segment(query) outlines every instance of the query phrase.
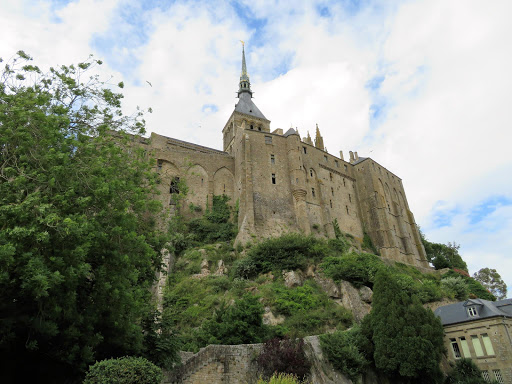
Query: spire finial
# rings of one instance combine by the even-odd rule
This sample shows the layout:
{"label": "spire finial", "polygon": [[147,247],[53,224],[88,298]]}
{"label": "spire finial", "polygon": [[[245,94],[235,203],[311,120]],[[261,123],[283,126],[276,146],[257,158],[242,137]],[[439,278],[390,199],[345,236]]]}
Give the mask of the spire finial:
{"label": "spire finial", "polygon": [[252,99],[252,92],[250,88],[250,83],[249,76],[247,72],[245,54],[245,42],[242,40],[239,41],[242,43],[242,69],[241,73],[238,93],[238,97],[240,97],[240,94],[245,92],[249,94]]}

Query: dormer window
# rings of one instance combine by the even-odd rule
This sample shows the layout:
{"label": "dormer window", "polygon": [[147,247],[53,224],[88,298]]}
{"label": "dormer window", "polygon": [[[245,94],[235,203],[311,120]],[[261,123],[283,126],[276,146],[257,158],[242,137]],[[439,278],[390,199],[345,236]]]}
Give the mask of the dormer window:
{"label": "dormer window", "polygon": [[467,310],[469,317],[478,317],[478,313],[476,307],[468,307]]}

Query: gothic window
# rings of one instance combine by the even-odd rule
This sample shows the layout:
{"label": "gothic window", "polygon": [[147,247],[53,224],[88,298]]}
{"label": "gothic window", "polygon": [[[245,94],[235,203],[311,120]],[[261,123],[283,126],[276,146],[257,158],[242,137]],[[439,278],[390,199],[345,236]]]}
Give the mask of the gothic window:
{"label": "gothic window", "polygon": [[461,355],[459,347],[456,340],[454,339],[450,339],[450,341],[452,349],[453,354],[455,358],[456,359],[462,358],[461,357]]}
{"label": "gothic window", "polygon": [[265,136],[265,144],[272,144],[272,137],[270,136]]}
{"label": "gothic window", "polygon": [[270,156],[271,164],[275,164],[275,157],[272,153]]}
{"label": "gothic window", "polygon": [[180,179],[179,177],[175,177],[171,180],[170,187],[170,193],[173,194],[178,194],[180,193],[179,188],[179,183]]}
{"label": "gothic window", "polygon": [[272,184],[276,184],[276,175],[274,174],[272,174]]}
{"label": "gothic window", "polygon": [[312,188],[312,197],[315,197],[315,190],[316,189]]}

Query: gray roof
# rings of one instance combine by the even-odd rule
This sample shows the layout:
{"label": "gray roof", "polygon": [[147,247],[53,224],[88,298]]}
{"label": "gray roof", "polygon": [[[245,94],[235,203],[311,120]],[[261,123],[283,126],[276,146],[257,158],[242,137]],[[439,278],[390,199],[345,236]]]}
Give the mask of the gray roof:
{"label": "gray roof", "polygon": [[369,158],[365,157],[360,157],[352,164],[355,165],[356,165]]}
{"label": "gray roof", "polygon": [[235,107],[235,111],[241,113],[263,119],[268,121],[252,100],[251,96],[248,92],[244,92],[240,94],[239,100]]}
{"label": "gray roof", "polygon": [[287,137],[293,134],[298,134],[297,131],[292,128],[288,129],[284,134],[285,137]]}
{"label": "gray roof", "polygon": [[[443,325],[453,324],[472,321],[486,318],[499,317],[512,317],[512,299],[506,299],[494,302],[482,299],[469,299],[469,300],[440,307],[435,310],[434,314],[440,318]],[[470,317],[467,308],[469,307],[475,307],[477,312],[477,316]]]}

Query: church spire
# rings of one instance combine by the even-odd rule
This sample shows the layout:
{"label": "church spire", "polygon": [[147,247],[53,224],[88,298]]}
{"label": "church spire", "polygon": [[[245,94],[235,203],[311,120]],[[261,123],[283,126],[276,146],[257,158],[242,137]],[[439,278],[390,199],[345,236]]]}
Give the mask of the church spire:
{"label": "church spire", "polygon": [[318,124],[316,124],[316,134],[315,143],[315,147],[321,149],[321,150],[325,150],[324,146],[323,137],[321,136]]}
{"label": "church spire", "polygon": [[238,97],[240,97],[241,93],[248,93],[252,99],[252,92],[250,87],[250,83],[249,76],[247,72],[245,55],[245,51],[244,47],[245,45],[243,41],[241,41],[242,43],[243,48],[242,53],[242,69],[240,77],[239,88],[238,93]]}

